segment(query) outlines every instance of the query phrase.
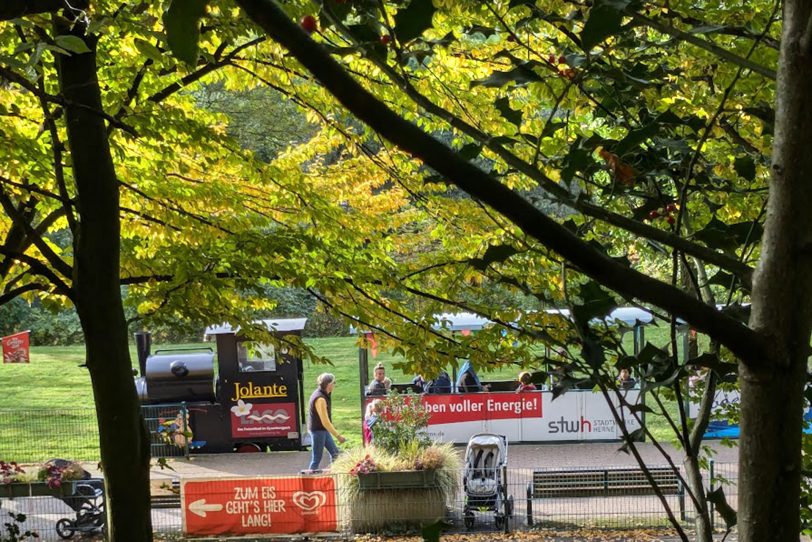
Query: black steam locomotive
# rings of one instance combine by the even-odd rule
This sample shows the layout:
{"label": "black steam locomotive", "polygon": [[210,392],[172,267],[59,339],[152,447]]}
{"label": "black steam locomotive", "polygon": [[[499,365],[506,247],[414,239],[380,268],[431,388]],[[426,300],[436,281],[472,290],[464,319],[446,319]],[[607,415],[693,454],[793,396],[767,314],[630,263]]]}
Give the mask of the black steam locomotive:
{"label": "black steam locomotive", "polygon": [[[188,414],[188,426],[192,453],[253,452],[269,450],[298,450],[304,447],[302,431],[305,417],[302,360],[285,350],[249,341],[228,325],[209,327],[205,334],[216,341],[216,370],[214,352],[210,349],[185,350],[181,349],[151,351],[151,336],[147,333],[137,333],[136,338],[140,375],[135,382],[142,404],[154,411],[164,412],[167,418],[174,419],[182,406]],[[307,319],[262,320],[275,335],[301,334]],[[184,443],[185,435],[175,435],[176,443]]]}

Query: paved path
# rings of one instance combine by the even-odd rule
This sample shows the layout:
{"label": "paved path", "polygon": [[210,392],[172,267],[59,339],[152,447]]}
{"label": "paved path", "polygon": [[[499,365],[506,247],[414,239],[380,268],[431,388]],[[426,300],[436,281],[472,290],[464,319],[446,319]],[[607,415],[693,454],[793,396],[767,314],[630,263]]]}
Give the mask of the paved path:
{"label": "paved path", "polygon": [[[274,453],[193,455],[190,460],[180,459],[168,460],[174,471],[153,467],[152,472],[153,481],[187,477],[193,478],[296,474],[309,464],[310,452],[272,452]],[[619,442],[606,443],[546,444],[527,444],[508,446],[508,468],[513,469],[530,469],[540,467],[590,467],[633,466],[637,464],[633,456],[618,451]],[[709,445],[716,451],[715,459],[718,464],[723,464],[727,473],[735,471],[738,449],[723,446],[718,442],[710,441]],[[645,462],[650,465],[663,465],[667,464],[661,453],[650,443],[638,443],[638,447]],[[665,448],[677,465],[681,464],[681,452],[668,444]],[[465,447],[461,445],[458,449],[461,458],[465,455]]]}

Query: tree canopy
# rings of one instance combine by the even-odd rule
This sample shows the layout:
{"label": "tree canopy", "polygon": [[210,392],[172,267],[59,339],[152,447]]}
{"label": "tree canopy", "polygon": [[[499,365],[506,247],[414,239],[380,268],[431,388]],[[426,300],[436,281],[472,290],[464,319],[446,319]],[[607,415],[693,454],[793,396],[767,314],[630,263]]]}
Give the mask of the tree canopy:
{"label": "tree canopy", "polygon": [[[605,382],[621,364],[645,372],[652,387],[679,390],[687,369],[676,357],[676,342],[635,358],[625,351],[610,327],[592,325],[620,303],[645,304],[708,335],[724,349],[693,361],[725,374],[737,358],[753,387],[743,390],[744,457],[769,440],[773,455],[743,473],[745,541],[797,532],[801,392],[810,328],[810,313],[792,303],[810,288],[800,256],[809,223],[797,215],[807,197],[795,180],[809,158],[791,144],[807,129],[809,114],[797,99],[809,85],[808,5],[758,1],[744,7],[716,1],[652,3],[623,0],[566,1],[488,0],[483,2],[335,0],[286,2],[283,11],[271,0],[199,0],[127,4],[105,1],[11,0],[0,9],[0,113],[4,118],[0,151],[0,201],[4,208],[0,301],[33,296],[77,306],[86,336],[95,333],[121,283],[141,316],[159,324],[184,319],[249,323],[254,311],[272,308],[267,286],[304,287],[334,312],[387,337],[411,369],[427,373],[462,356],[477,364],[512,363],[531,367],[552,361],[539,355],[538,345],[557,347],[556,367],[565,375],[577,370]],[[283,97],[315,127],[309,139],[267,152],[227,131],[224,115],[200,102],[211,89]],[[433,329],[437,313],[470,309],[501,325],[476,336],[458,337]],[[95,386],[114,378],[124,390],[125,353],[108,362],[114,375],[89,362]],[[90,282],[114,274],[96,300]],[[539,309],[572,308],[571,321]],[[753,316],[725,308],[753,301]],[[105,351],[89,340],[89,357],[96,359]],[[774,396],[791,397],[784,405],[765,404]],[[777,319],[782,302],[795,314]]]}

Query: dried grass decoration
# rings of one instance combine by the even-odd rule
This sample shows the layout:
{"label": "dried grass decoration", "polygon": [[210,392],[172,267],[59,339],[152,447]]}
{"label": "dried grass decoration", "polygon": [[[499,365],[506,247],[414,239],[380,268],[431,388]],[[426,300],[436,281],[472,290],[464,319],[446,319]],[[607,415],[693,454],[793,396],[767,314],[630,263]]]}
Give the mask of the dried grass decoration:
{"label": "dried grass decoration", "polygon": [[337,480],[341,502],[341,519],[355,533],[378,532],[395,532],[414,529],[434,523],[444,518],[457,493],[459,486],[460,458],[451,444],[433,444],[423,433],[428,418],[423,415],[421,402],[395,395],[384,399],[384,411],[381,422],[375,424],[374,444],[365,448],[352,449],[343,454],[332,465],[331,471],[339,476]]}

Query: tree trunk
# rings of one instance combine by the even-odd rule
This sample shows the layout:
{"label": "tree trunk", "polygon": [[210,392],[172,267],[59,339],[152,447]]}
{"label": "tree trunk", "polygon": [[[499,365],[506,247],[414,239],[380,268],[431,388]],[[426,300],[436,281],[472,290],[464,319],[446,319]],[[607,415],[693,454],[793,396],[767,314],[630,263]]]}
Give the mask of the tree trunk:
{"label": "tree trunk", "polygon": [[712,542],[713,536],[708,505],[705,495],[705,490],[702,478],[702,474],[697,457],[685,457],[684,465],[686,472],[686,481],[699,502],[699,507],[695,509],[696,515],[694,520],[695,534],[695,540],[699,542]]}
{"label": "tree trunk", "polygon": [[740,362],[741,418],[739,493],[739,539],[746,542],[797,541],[799,537],[799,505],[803,395],[812,321],[810,251],[812,239],[812,154],[808,151],[812,137],[812,58],[810,54],[812,1],[788,0],[784,3],[784,22],[777,85],[775,136],[772,159],[772,178],[761,259],[755,275],[750,326],[764,335],[769,343],[769,358],[751,363]]}
{"label": "tree trunk", "polygon": [[[682,442],[685,453],[683,461],[686,473],[686,483],[698,502],[695,506],[696,512],[694,520],[695,540],[699,542],[712,542],[713,530],[700,463],[701,443],[709,422],[716,389],[716,379],[713,371],[707,371],[703,395],[691,430],[687,437],[687,442]],[[691,269],[687,263],[682,263],[680,276],[683,288],[694,292],[697,297],[707,303],[715,305],[713,294],[707,286],[708,280],[704,265],[696,262],[695,269]],[[689,328],[684,330],[685,338],[685,349],[683,361],[686,365],[689,360],[699,357],[698,335]],[[687,378],[685,389],[685,399],[678,407],[682,409],[681,416],[688,419],[690,411],[691,379]],[[695,288],[688,275],[694,271],[700,288]],[[712,350],[719,352],[712,344]]]}
{"label": "tree trunk", "polygon": [[127,328],[122,307],[119,278],[120,251],[119,192],[104,121],[98,113],[103,110],[96,70],[95,40],[76,34],[85,39],[92,53],[57,56],[60,90],[64,98],[68,139],[78,197],[79,225],[76,234],[73,285],[77,310],[85,336],[87,363],[93,386],[100,437],[101,460],[106,482],[108,540],[150,541],[152,537],[149,494],[149,441],[134,385],[129,354]]}

